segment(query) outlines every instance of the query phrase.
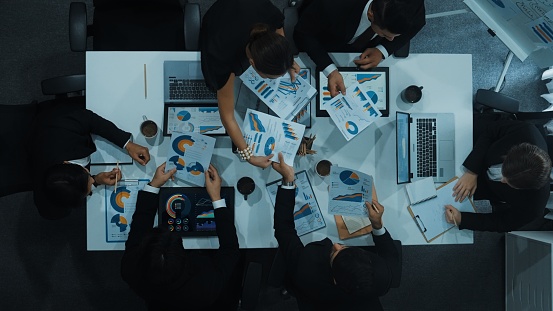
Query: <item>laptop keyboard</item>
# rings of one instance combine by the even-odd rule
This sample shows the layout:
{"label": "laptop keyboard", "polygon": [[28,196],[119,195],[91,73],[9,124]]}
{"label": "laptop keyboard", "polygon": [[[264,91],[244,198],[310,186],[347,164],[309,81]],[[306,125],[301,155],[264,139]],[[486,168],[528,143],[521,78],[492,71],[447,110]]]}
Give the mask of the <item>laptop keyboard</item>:
{"label": "laptop keyboard", "polygon": [[171,78],[169,81],[169,96],[170,100],[207,100],[211,99],[216,100],[216,92],[212,92],[206,85],[204,80],[198,80],[178,79]]}
{"label": "laptop keyboard", "polygon": [[437,177],[436,144],[436,119],[430,118],[422,118],[417,120],[417,177]]}

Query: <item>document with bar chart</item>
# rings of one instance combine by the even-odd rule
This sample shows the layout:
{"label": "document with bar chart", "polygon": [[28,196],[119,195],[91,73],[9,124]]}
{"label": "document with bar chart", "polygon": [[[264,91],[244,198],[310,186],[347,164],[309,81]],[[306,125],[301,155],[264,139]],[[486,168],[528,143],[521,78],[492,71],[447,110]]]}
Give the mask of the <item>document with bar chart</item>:
{"label": "document with bar chart", "polygon": [[330,176],[329,203],[328,214],[347,216],[364,216],[368,217],[368,213],[364,203],[372,201],[372,189],[373,181],[372,176],[355,170],[332,165]]}
{"label": "document with bar chart", "polygon": [[300,145],[305,129],[305,125],[300,124],[286,120],[250,109],[248,109],[245,116],[242,128],[243,135],[246,142],[252,149],[255,156],[266,156],[273,154],[272,162],[279,162],[277,153],[282,152],[286,164],[293,166],[293,162],[297,151]]}
{"label": "document with bar chart", "polygon": [[376,108],[376,105],[372,98],[362,91],[358,83],[353,83],[346,91],[346,95],[339,94],[330,100],[323,103],[323,106],[327,111],[331,118],[347,141],[358,135],[362,131],[383,114]]}
{"label": "document with bar chart", "polygon": [[[306,171],[302,171],[295,174],[296,178],[295,201],[294,211],[293,213],[295,226],[298,236],[301,236],[313,231],[323,228],[326,226],[325,222],[314,194],[309,180]],[[267,192],[274,207],[276,203],[276,196],[280,180],[278,180],[267,184]]]}
{"label": "document with bar chart", "polygon": [[287,73],[283,76],[276,79],[264,79],[250,66],[240,77],[244,84],[251,90],[272,110],[280,117],[286,120],[291,120],[314,98],[317,93],[316,89],[309,84],[301,75],[295,75],[295,81],[292,82],[289,74]]}

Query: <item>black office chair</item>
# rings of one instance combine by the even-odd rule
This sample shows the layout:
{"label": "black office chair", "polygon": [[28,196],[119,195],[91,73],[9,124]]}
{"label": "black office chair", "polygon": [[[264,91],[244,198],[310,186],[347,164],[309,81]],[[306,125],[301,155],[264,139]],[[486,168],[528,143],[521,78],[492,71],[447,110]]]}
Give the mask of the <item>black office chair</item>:
{"label": "black office chair", "polygon": [[298,21],[298,9],[295,7],[285,7],[283,10],[283,14],[285,18],[284,21],[284,33],[290,44],[291,49],[294,56],[296,56],[300,53],[294,41],[293,36],[295,27]]}
{"label": "black office chair", "polygon": [[199,4],[185,3],[183,8],[177,0],[94,0],[94,11],[93,24],[87,26],[87,11],[86,4],[81,2],[72,2],[70,6],[69,23],[69,38],[72,51],[87,51],[87,37],[93,36],[93,50],[99,51],[199,51],[200,11]]}
{"label": "black office chair", "polygon": [[259,297],[262,279],[262,264],[255,262],[249,262],[246,269],[243,280],[242,290],[242,294],[240,302],[240,310],[249,311],[254,311],[259,301]]}
{"label": "black office chair", "polygon": [[[49,79],[42,81],[42,92],[46,95],[54,95],[55,99],[46,101],[39,103],[36,100],[29,104],[19,105],[0,105],[0,143],[5,149],[0,154],[0,167],[3,177],[0,181],[0,197],[20,192],[32,190],[32,175],[30,171],[30,160],[27,149],[28,144],[32,144],[31,132],[35,118],[40,111],[55,103],[62,98],[79,92],[85,90],[85,79],[84,75],[79,75],[75,76],[65,76]],[[84,96],[82,100],[84,104]]]}

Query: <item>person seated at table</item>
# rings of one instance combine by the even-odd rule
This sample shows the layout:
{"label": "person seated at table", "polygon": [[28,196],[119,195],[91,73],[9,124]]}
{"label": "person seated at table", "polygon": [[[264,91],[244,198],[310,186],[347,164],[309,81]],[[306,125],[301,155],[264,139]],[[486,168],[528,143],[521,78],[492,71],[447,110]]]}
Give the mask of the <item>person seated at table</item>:
{"label": "person seated at table", "polygon": [[206,189],[213,203],[216,228],[220,246],[214,258],[195,253],[185,253],[180,235],[161,228],[152,228],[159,203],[159,188],[164,185],[169,178],[173,178],[177,168],[165,173],[165,163],[158,167],[151,181],[138,194],[136,209],[133,215],[128,239],[125,244],[125,250],[121,263],[121,276],[134,292],[144,299],[149,310],[187,309],[192,310],[236,310],[238,306],[238,295],[235,288],[240,288],[240,284],[231,284],[232,276],[240,257],[238,240],[232,211],[226,207],[226,202],[221,197],[221,179],[215,167],[211,163],[205,174]]}
{"label": "person seated at table", "polygon": [[234,116],[234,87],[235,77],[241,75],[251,64],[261,77],[273,79],[281,76],[289,71],[293,78],[295,73],[299,72],[299,66],[294,62],[292,52],[288,40],[284,37],[283,26],[284,15],[268,0],[219,0],[214,3],[206,13],[203,19],[201,34],[201,57],[202,71],[207,85],[216,92],[221,120],[232,141],[236,146],[242,159],[246,160],[253,165],[264,168],[270,165],[272,156],[252,156],[251,146],[247,145],[242,135],[241,129]]}
{"label": "person seated at table", "polygon": [[423,0],[343,0],[339,2],[332,0],[304,0],[302,5],[299,9],[299,19],[294,32],[294,40],[299,50],[306,52],[316,65],[318,70],[322,71],[328,79],[328,88],[334,98],[340,91],[344,95],[346,90],[342,76],[328,54],[330,52],[340,52],[361,53],[358,59],[354,60],[355,65],[363,69],[378,66],[380,62],[408,43],[425,25],[425,9]]}
{"label": "person seated at table", "polygon": [[452,190],[456,201],[462,201],[466,198],[472,196],[476,199],[486,199],[491,201],[493,213],[479,214],[467,212],[460,212],[451,205],[446,206],[446,218],[448,222],[454,223],[453,217],[460,229],[468,229],[482,231],[506,232],[518,229],[536,219],[543,217],[545,206],[548,200],[550,192],[550,186],[551,160],[547,152],[548,148],[545,139],[535,125],[515,120],[503,120],[490,123],[476,141],[473,149],[463,163],[465,171]]}
{"label": "person seated at table", "polygon": [[294,222],[295,189],[294,180],[294,169],[286,164],[279,152],[280,163],[273,163],[273,168],[283,176],[282,183],[278,190],[276,198],[274,220],[275,236],[279,245],[279,249],[285,261],[285,280],[287,290],[296,296],[300,310],[383,310],[378,297],[387,293],[392,280],[400,277],[400,268],[399,253],[389,233],[383,226],[382,218],[385,208],[377,201],[365,202],[372,225],[372,233],[377,253],[370,252],[357,247],[350,247],[336,243],[327,238],[320,241],[312,242],[304,246],[297,234]]}
{"label": "person seated at table", "polygon": [[35,121],[28,143],[28,148],[34,173],[33,180],[33,190],[34,202],[40,215],[47,219],[58,219],[68,216],[72,209],[86,206],[86,196],[98,185],[113,185],[116,179],[121,180],[121,173],[119,169],[114,169],[108,172],[103,172],[93,176],[89,174],[90,155],[97,150],[90,134],[95,134],[104,138],[118,146],[125,149],[134,160],[143,165],[147,163],[150,158],[148,149],[131,141],[131,134],[120,129],[111,122],[84,108],[84,102],[77,98],[69,98],[62,100],[57,100],[40,112]]}

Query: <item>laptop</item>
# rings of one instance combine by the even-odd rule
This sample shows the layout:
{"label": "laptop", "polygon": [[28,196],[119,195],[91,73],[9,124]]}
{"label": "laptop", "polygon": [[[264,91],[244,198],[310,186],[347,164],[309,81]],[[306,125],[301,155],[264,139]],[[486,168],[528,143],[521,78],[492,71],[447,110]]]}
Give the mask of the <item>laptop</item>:
{"label": "laptop", "polygon": [[396,131],[397,183],[400,184],[418,180],[427,177],[433,177],[435,182],[446,182],[455,176],[454,145],[455,136],[454,115],[451,113],[410,113],[396,112]]}
{"label": "laptop", "polygon": [[206,84],[201,69],[201,61],[164,61],[164,103],[212,103],[217,102],[216,92],[211,91]]}
{"label": "laptop", "polygon": [[[192,236],[217,236],[216,230],[217,226],[215,218],[213,205],[209,195],[205,187],[161,187],[159,194],[158,223],[160,228],[165,228],[174,233],[183,237]],[[221,187],[221,197],[225,199],[227,207],[234,213],[234,197],[235,191],[233,187]]]}

